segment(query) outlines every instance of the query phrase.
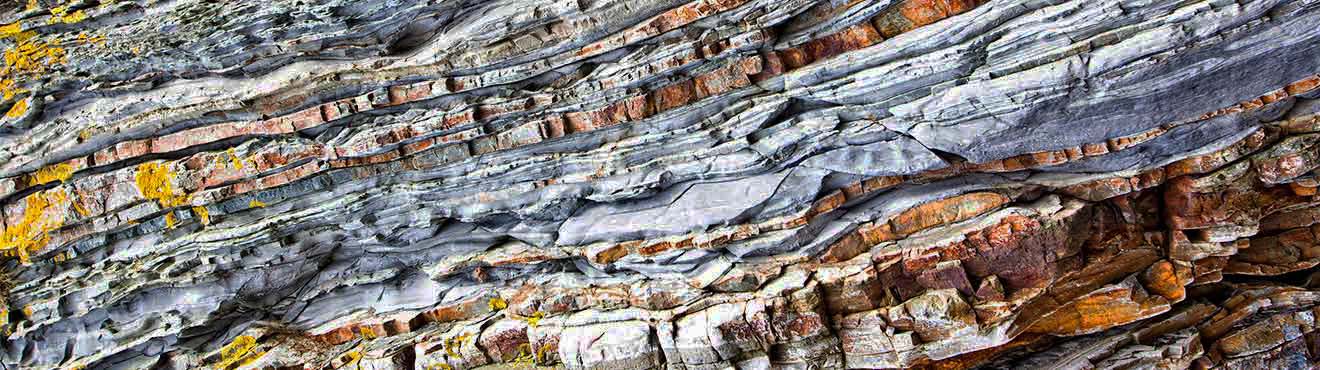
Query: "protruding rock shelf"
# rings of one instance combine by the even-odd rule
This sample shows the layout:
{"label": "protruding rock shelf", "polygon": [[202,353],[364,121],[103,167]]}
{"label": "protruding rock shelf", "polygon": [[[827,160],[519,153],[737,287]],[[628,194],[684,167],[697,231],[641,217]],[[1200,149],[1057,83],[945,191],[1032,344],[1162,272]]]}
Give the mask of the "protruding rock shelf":
{"label": "protruding rock shelf", "polygon": [[0,334],[4,369],[457,369],[553,366],[571,369],[778,369],[911,368],[1117,369],[1144,368],[1308,369],[1320,358],[1320,0],[228,0],[31,0],[0,3],[0,113]]}

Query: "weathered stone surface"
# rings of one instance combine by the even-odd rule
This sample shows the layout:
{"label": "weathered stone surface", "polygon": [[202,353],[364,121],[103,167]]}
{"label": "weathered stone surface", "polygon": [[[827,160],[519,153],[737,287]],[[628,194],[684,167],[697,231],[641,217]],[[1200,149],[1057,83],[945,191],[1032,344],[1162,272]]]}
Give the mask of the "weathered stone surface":
{"label": "weathered stone surface", "polygon": [[1320,198],[1320,2],[1309,0],[800,0],[182,1],[36,0],[0,4],[0,111],[0,368],[224,368],[460,369],[544,366],[574,369],[987,368],[1313,368],[1320,365]]}

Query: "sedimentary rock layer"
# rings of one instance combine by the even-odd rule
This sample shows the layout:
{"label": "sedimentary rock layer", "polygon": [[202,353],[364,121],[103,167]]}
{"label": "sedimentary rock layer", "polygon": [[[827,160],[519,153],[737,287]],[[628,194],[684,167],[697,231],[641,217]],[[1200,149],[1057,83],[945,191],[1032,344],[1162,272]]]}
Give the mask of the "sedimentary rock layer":
{"label": "sedimentary rock layer", "polygon": [[1,327],[5,340],[0,360],[5,368],[287,368],[456,369],[541,365],[573,369],[864,368],[1307,368],[1320,361],[1320,197],[1320,0],[743,0],[231,1],[35,0],[0,5],[0,46],[5,47],[0,124]]}

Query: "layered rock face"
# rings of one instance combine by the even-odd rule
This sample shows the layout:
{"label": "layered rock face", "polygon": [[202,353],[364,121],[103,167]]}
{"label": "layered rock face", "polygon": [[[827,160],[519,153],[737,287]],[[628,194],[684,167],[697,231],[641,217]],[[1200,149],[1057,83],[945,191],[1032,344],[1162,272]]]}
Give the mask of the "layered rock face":
{"label": "layered rock face", "polygon": [[5,65],[0,72],[0,202],[3,210],[0,362],[5,368],[444,369],[550,366],[572,369],[1105,368],[1309,368],[1320,359],[1320,34],[1320,0],[387,0],[249,1],[37,0],[0,5]]}

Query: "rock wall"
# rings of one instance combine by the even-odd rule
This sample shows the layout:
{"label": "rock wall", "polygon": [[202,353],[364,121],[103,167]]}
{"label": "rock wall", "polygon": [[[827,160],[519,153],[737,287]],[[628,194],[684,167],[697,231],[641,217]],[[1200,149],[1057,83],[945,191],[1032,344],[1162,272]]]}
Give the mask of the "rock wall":
{"label": "rock wall", "polygon": [[558,366],[570,369],[1047,368],[1308,368],[1320,360],[1320,170],[1320,0],[227,0],[34,0],[0,4],[0,45],[6,50],[0,82],[0,202],[2,209],[0,304],[3,368],[171,369],[220,368],[468,369],[482,367]]}

